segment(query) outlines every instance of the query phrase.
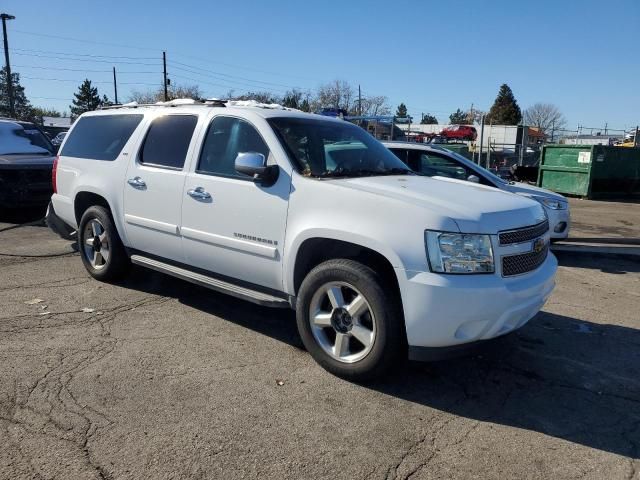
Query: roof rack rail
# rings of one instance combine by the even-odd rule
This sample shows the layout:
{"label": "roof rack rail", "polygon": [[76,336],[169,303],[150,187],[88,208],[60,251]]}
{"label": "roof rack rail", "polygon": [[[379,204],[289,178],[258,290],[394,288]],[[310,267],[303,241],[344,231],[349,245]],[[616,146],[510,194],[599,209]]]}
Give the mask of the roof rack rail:
{"label": "roof rack rail", "polygon": [[215,107],[226,107],[226,100],[222,100],[215,98],[211,99],[207,99],[203,101],[183,98],[184,99],[176,99],[164,102],[148,103],[138,103],[134,101],[129,103],[103,106],[98,107],[98,110],[107,110],[127,108],[152,107],[163,107],[192,106]]}

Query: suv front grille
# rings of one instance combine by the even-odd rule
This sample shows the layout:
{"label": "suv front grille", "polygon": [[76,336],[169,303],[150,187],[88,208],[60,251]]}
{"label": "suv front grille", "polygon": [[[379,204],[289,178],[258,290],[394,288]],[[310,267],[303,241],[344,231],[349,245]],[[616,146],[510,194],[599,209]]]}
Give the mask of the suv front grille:
{"label": "suv front grille", "polygon": [[545,219],[544,221],[532,226],[514,230],[507,231],[499,233],[499,239],[500,245],[507,245],[520,243],[533,240],[545,234],[549,228],[548,220]]}
{"label": "suv front grille", "polygon": [[506,256],[502,257],[502,276],[510,276],[523,274],[535,270],[544,263],[548,254],[548,244],[544,244],[546,245],[538,252],[533,251],[521,254]]}

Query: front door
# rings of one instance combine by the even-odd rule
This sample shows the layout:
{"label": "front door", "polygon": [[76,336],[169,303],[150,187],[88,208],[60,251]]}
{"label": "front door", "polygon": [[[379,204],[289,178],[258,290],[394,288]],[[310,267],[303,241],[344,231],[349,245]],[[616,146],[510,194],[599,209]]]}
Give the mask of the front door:
{"label": "front door", "polygon": [[194,115],[185,115],[172,114],[157,117],[152,121],[135,159],[131,162],[127,172],[124,188],[124,214],[126,234],[131,247],[141,251],[177,261],[183,261],[182,245],[179,233],[183,187],[185,178],[185,161],[190,151],[190,146],[198,117]]}
{"label": "front door", "polygon": [[209,125],[195,166],[186,178],[182,203],[182,234],[186,263],[224,276],[242,280],[278,291],[282,290],[282,258],[290,185],[290,174],[280,166],[280,174],[277,181],[272,186],[261,186],[247,176],[236,172],[234,166],[237,153],[256,152],[263,154],[271,164],[276,163],[268,145],[253,125],[242,119],[228,116],[215,116]]}

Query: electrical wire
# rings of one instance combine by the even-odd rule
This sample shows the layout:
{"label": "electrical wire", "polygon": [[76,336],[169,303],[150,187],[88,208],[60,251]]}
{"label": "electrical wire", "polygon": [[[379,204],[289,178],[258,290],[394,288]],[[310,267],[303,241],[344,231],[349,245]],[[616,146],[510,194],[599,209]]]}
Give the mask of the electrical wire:
{"label": "electrical wire", "polygon": [[136,60],[158,60],[159,57],[143,57],[121,56],[100,55],[80,53],[62,52],[43,50],[32,49],[10,48],[9,50],[12,52],[45,53],[43,54],[64,55],[97,58],[117,59]]}
{"label": "electrical wire", "polygon": [[[83,80],[68,79],[48,78],[36,77],[26,76],[21,77],[32,80],[51,81],[65,82],[82,83],[85,81]],[[155,83],[132,82],[118,82],[118,85],[135,85],[156,86],[159,84]],[[99,84],[112,84],[112,81],[92,81],[92,83]]]}
{"label": "electrical wire", "polygon": [[[112,70],[98,70],[78,69],[55,67],[48,67],[29,65],[14,65],[14,67],[25,68],[29,68],[46,70],[67,71],[80,72],[93,73],[112,73]],[[163,72],[159,71],[125,71],[117,70],[117,75],[124,74],[158,74]]]}
{"label": "electrical wire", "polygon": [[175,65],[189,68],[193,70],[199,70],[211,74],[231,78],[235,78],[251,82],[264,84],[274,86],[284,87],[290,89],[295,89],[304,90],[304,88],[298,86],[294,86],[272,82],[268,82],[255,80],[245,77],[227,74],[210,70],[176,61],[169,61],[168,64],[173,64],[175,68],[181,68]]}
{"label": "electrical wire", "polygon": [[80,62],[99,63],[118,64],[137,65],[152,66],[156,66],[163,65],[160,63],[149,63],[141,62],[123,61],[119,61],[91,59],[74,59],[63,57],[48,55],[33,54],[29,53],[14,52],[15,55],[41,58],[61,60],[64,61],[75,61]]}

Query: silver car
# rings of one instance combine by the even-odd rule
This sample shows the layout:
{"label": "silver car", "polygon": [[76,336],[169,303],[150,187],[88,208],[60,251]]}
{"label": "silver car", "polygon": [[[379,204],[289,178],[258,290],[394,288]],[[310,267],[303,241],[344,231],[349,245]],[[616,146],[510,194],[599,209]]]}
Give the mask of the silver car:
{"label": "silver car", "polygon": [[547,214],[549,221],[552,240],[561,240],[567,238],[570,230],[570,212],[568,203],[565,197],[557,193],[524,183],[512,182],[507,181],[497,176],[486,169],[472,162],[461,155],[441,147],[424,144],[407,142],[382,142],[388,148],[414,171],[428,176],[475,182],[532,198],[542,204]]}

